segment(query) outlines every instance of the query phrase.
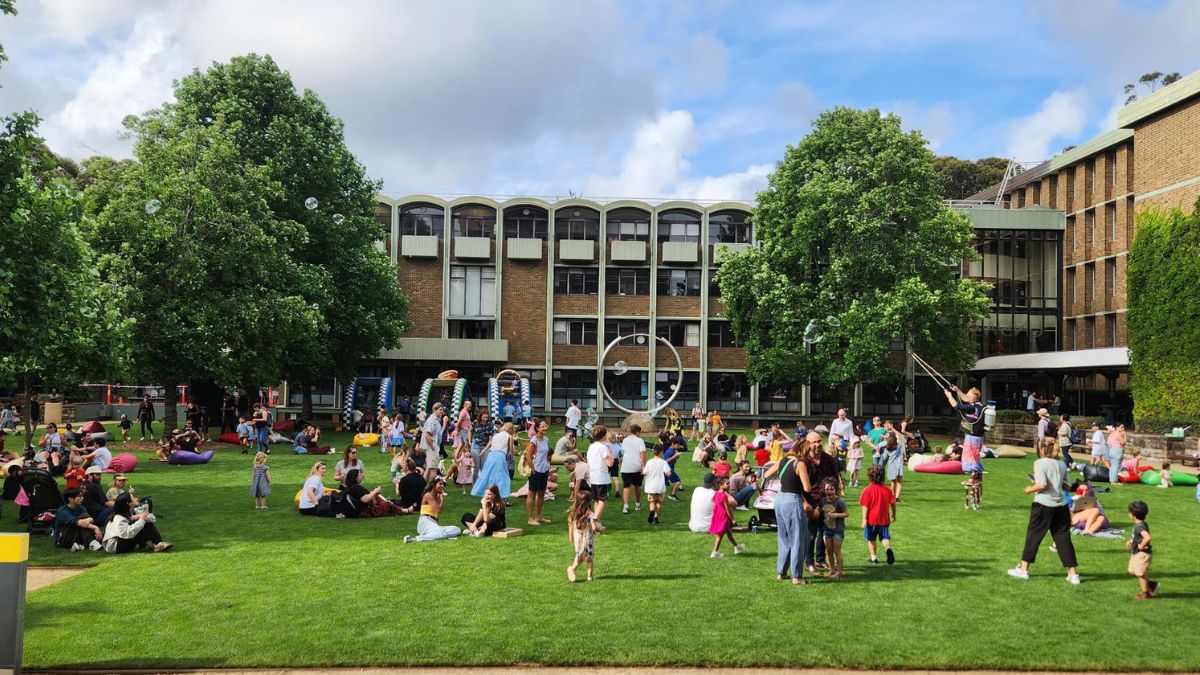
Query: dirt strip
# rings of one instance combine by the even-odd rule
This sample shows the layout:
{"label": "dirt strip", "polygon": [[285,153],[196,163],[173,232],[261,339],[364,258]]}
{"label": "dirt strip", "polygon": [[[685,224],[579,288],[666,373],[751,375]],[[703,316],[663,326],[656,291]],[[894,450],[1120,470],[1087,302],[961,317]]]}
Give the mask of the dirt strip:
{"label": "dirt strip", "polygon": [[84,566],[78,567],[27,567],[26,588],[26,594],[58,582],[75,575],[85,572],[91,568]]}

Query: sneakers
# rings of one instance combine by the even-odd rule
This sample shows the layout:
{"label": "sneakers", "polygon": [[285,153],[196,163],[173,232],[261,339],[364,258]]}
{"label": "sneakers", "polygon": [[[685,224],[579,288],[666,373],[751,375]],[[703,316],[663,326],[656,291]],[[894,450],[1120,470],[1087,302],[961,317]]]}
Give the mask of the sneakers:
{"label": "sneakers", "polygon": [[654,515],[652,511],[648,516],[647,518],[647,522],[651,524],[655,523],[654,522]]}
{"label": "sneakers", "polygon": [[1149,587],[1148,596],[1151,598],[1156,597],[1159,591],[1160,584],[1156,581],[1151,581]]}
{"label": "sneakers", "polygon": [[741,511],[750,511],[751,509],[745,505],[741,505],[736,507],[736,510]]}
{"label": "sneakers", "polygon": [[1025,580],[1029,580],[1029,575],[1027,570],[1023,569],[1018,566],[1014,568],[1007,570],[1008,575],[1014,578]]}
{"label": "sneakers", "polygon": [[888,565],[893,565],[895,561],[894,551],[890,548],[885,549],[886,560]]}
{"label": "sneakers", "polygon": [[743,553],[745,549],[745,544],[737,544],[734,549],[734,554],[739,555]]}
{"label": "sneakers", "polygon": [[680,501],[678,497],[673,494],[668,496],[668,500],[669,499],[676,502]]}
{"label": "sneakers", "polygon": [[713,559],[718,558],[723,558],[725,554],[719,551],[712,551],[709,557]]}
{"label": "sneakers", "polygon": [[162,541],[152,547],[152,552],[164,552],[171,549],[174,545],[168,541]]}
{"label": "sneakers", "polygon": [[95,551],[99,550],[103,547],[100,542],[96,540],[92,540],[88,545],[88,547],[91,551]]}
{"label": "sneakers", "polygon": [[1066,579],[1069,584],[1074,585],[1081,585],[1081,580],[1080,576],[1076,573],[1067,575]]}
{"label": "sneakers", "polygon": [[407,544],[411,543],[416,540],[413,536],[409,535],[405,535],[403,538],[403,543]]}
{"label": "sneakers", "polygon": [[628,514],[630,513],[630,509],[628,504],[624,504],[623,507],[622,513],[624,514]]}
{"label": "sneakers", "polygon": [[72,553],[79,552],[84,550],[84,546],[78,543],[72,545],[70,550]]}
{"label": "sneakers", "polygon": [[[871,564],[876,564],[880,561],[875,557],[870,557],[868,562]],[[812,568],[808,571],[813,572]]]}
{"label": "sneakers", "polygon": [[1056,544],[1052,543],[1049,547],[1049,550],[1052,552],[1057,553],[1057,548]]}
{"label": "sneakers", "polygon": [[639,511],[640,512],[642,510],[642,506],[640,502],[637,502],[635,506],[635,511]]}

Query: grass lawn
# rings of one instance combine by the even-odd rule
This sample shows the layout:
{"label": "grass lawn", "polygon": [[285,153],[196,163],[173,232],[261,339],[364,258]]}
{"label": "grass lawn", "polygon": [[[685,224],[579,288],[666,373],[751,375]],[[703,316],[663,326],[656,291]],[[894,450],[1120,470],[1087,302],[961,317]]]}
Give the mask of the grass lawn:
{"label": "grass lawn", "polygon": [[[415,516],[361,521],[300,518],[290,503],[314,459],[291,455],[281,445],[269,462],[275,483],[269,511],[255,511],[248,493],[251,460],[233,451],[220,452],[208,465],[180,467],[150,462],[146,451],[130,481],[140,495],[153,495],[162,533],[177,544],[173,553],[118,556],[60,551],[42,537],[30,544],[33,565],[96,564],[96,568],[28,596],[24,659],[28,668],[85,669],[286,666],[554,664],[1165,670],[1194,670],[1200,586],[1195,562],[1200,545],[1194,489],[1121,486],[1099,497],[1118,527],[1130,528],[1124,505],[1137,497],[1149,503],[1155,550],[1152,575],[1164,584],[1160,598],[1136,603],[1123,542],[1076,537],[1083,585],[1072,588],[1046,540],[1029,582],[1005,576],[1020,556],[1030,499],[1021,492],[1033,460],[989,460],[984,509],[964,513],[959,477],[909,473],[893,534],[898,560],[894,567],[867,564],[865,546],[858,533],[857,488],[849,491],[852,514],[846,540],[847,577],[798,587],[775,580],[775,534],[739,535],[747,554],[710,560],[711,537],[686,531],[688,495],[701,476],[699,466],[680,460],[686,489],[682,503],[667,502],[661,526],[650,527],[642,514],[621,515],[619,501],[605,515],[609,533],[597,537],[596,582],[569,584],[564,573],[571,556],[563,522],[565,499],[547,504],[553,523],[511,540],[465,538],[404,546],[400,537],[415,532]],[[387,484],[386,458],[368,448],[366,485]],[[451,523],[479,502],[451,490],[442,520]],[[14,529],[15,508],[7,504],[2,529]],[[514,504],[513,524],[523,523],[523,504]],[[67,636],[88,634],[82,643]]]}

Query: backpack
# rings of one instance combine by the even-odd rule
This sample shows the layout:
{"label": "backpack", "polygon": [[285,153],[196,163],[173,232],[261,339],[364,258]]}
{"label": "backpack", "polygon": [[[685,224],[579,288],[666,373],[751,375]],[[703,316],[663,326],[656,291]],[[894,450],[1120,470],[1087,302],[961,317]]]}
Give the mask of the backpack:
{"label": "backpack", "polygon": [[1071,426],[1069,436],[1069,440],[1072,445],[1079,445],[1083,443],[1083,435],[1081,431]]}
{"label": "backpack", "polygon": [[319,500],[316,507],[315,515],[321,517],[334,517],[339,514],[345,514],[348,506],[347,498],[344,492],[338,491],[323,495]]}

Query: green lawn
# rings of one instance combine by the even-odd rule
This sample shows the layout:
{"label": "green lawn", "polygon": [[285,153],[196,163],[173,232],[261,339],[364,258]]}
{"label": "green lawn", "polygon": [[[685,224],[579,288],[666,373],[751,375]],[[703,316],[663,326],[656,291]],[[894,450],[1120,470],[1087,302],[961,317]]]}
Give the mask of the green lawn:
{"label": "green lawn", "polygon": [[[742,534],[746,555],[709,560],[711,537],[686,531],[687,501],[667,503],[661,527],[609,509],[609,533],[597,538],[596,582],[569,584],[564,571],[571,557],[563,523],[564,500],[547,505],[554,523],[513,540],[471,539],[404,545],[400,537],[414,532],[415,517],[349,521],[298,517],[290,502],[313,460],[280,449],[269,461],[276,484],[270,511],[255,511],[248,493],[250,459],[234,452],[221,452],[208,466],[174,467],[143,460],[131,481],[141,495],[153,495],[163,534],[177,544],[173,553],[120,556],[56,551],[45,537],[31,543],[32,565],[95,564],[95,569],[29,595],[24,656],[28,668],[85,669],[286,666],[554,664],[1165,670],[1193,670],[1200,580],[1194,566],[1200,545],[1194,489],[1123,486],[1100,498],[1119,527],[1129,527],[1124,505],[1134,497],[1148,501],[1156,551],[1152,575],[1164,584],[1160,598],[1135,603],[1136,582],[1126,576],[1127,554],[1121,542],[1076,538],[1084,585],[1068,586],[1056,557],[1044,547],[1029,582],[1005,576],[1020,554],[1030,499],[1021,493],[1031,460],[990,460],[984,510],[964,513],[958,477],[909,473],[894,535],[897,565],[867,565],[864,543],[851,528],[846,541],[847,579],[795,587],[774,578],[775,536]],[[369,486],[386,482],[386,461],[372,450],[364,454]],[[449,523],[478,502],[453,491],[442,520]],[[699,466],[687,463],[681,471],[689,488],[699,481]],[[2,527],[12,530],[15,509],[6,504]]]}

